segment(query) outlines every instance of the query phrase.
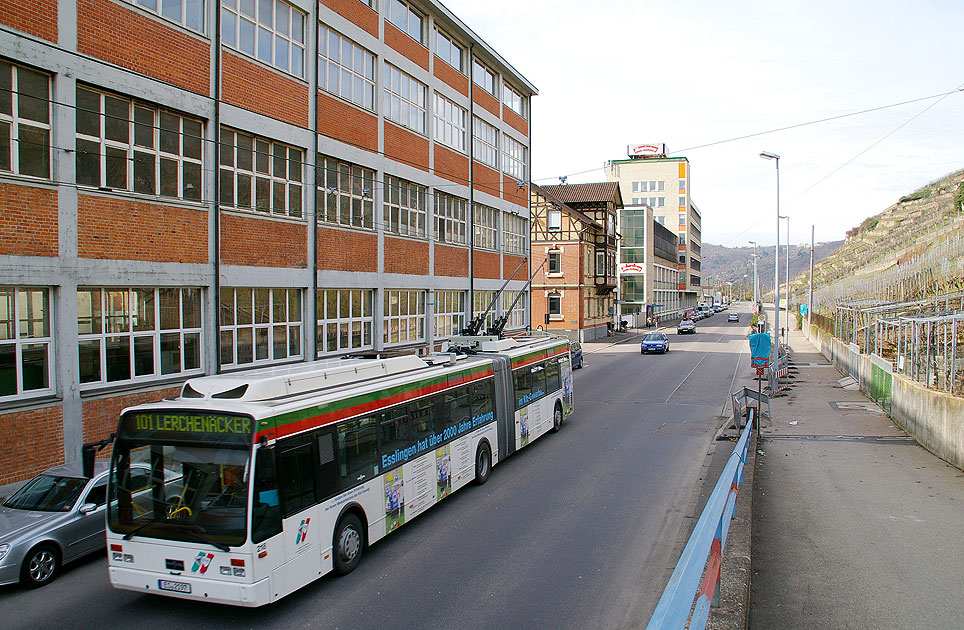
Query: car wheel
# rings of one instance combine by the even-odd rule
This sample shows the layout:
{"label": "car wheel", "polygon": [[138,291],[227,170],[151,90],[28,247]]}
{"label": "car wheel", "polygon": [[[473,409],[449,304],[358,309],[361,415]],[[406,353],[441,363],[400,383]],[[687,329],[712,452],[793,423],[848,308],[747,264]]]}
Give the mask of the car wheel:
{"label": "car wheel", "polygon": [[553,420],[553,426],[551,430],[552,433],[558,432],[561,427],[563,421],[563,417],[561,404],[557,402],[554,409]]}
{"label": "car wheel", "polygon": [[59,569],[60,564],[59,551],[51,544],[41,544],[29,551],[24,560],[21,570],[21,583],[28,587],[33,588],[44,586],[53,580]]}
{"label": "car wheel", "polygon": [[475,480],[476,484],[481,485],[487,482],[491,468],[491,454],[490,449],[487,443],[483,442],[479,447],[476,457],[475,476]]}
{"label": "car wheel", "polygon": [[356,568],[360,562],[363,554],[364,538],[362,525],[361,521],[356,514],[350,512],[342,517],[336,528],[333,543],[334,551],[333,558],[335,571],[341,575],[346,575]]}

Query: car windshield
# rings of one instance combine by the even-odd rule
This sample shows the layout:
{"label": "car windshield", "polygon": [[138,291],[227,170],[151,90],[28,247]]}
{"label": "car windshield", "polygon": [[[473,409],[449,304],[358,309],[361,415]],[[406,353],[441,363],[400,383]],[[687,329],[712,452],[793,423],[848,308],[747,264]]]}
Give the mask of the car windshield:
{"label": "car windshield", "polygon": [[147,443],[134,440],[118,440],[111,467],[108,523],[112,531],[160,538],[195,541],[202,538],[222,544],[235,545],[243,543],[246,538],[247,494],[250,450],[241,448],[211,447],[203,444]]}
{"label": "car windshield", "polygon": [[89,479],[73,477],[64,477],[48,475],[39,475],[31,480],[18,491],[3,503],[4,507],[26,510],[58,512],[70,510],[87,483]]}
{"label": "car windshield", "polygon": [[660,334],[654,333],[649,333],[651,334],[647,334],[644,338],[644,341],[662,341],[664,337]]}

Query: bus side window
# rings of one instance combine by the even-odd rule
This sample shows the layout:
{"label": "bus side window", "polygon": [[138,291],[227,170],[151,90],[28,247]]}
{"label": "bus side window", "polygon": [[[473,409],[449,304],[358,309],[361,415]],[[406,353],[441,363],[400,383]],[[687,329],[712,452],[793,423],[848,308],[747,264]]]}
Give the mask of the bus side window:
{"label": "bus side window", "polygon": [[515,394],[516,408],[519,409],[527,405],[530,401],[531,386],[530,383],[530,372],[528,367],[523,367],[513,373]]}
{"label": "bus side window", "polygon": [[430,397],[419,401],[413,402],[408,405],[413,440],[420,440],[426,438],[434,432],[435,423],[434,416],[434,402]]}
{"label": "bus side window", "polygon": [[313,451],[311,442],[279,446],[278,466],[280,475],[280,488],[282,492],[284,509],[283,516],[288,517],[316,503],[315,475]]}
{"label": "bus side window", "polygon": [[374,417],[364,417],[342,423],[337,427],[338,435],[338,458],[341,489],[351,488],[378,473],[378,448],[376,428],[376,421]]}
{"label": "bus side window", "polygon": [[254,474],[254,494],[251,538],[255,544],[282,532],[282,526],[277,479],[275,475],[274,456],[274,449],[259,448],[256,456]]}
{"label": "bus side window", "polygon": [[546,394],[546,387],[545,368],[544,363],[530,367],[530,378],[531,396],[532,400],[540,398]]}
{"label": "bus side window", "polygon": [[546,388],[548,392],[553,392],[558,391],[561,387],[560,368],[558,359],[553,358],[545,364],[545,368]]}
{"label": "bus side window", "polygon": [[379,440],[382,453],[391,454],[398,450],[402,450],[410,446],[413,441],[407,406],[403,405],[379,414]]}
{"label": "bus side window", "polygon": [[441,410],[439,416],[436,420],[436,432],[443,433],[446,428],[453,426],[470,419],[470,406],[469,391],[467,386],[463,386],[447,391],[442,394]]}
{"label": "bus side window", "polygon": [[483,422],[487,421],[486,416],[493,412],[493,380],[483,382],[474,384],[471,388],[472,396],[471,412],[474,419],[478,419]]}
{"label": "bus side window", "polygon": [[320,480],[320,487],[319,500],[325,500],[338,493],[339,479],[338,464],[335,457],[334,440],[334,433],[329,429],[317,435],[318,469]]}

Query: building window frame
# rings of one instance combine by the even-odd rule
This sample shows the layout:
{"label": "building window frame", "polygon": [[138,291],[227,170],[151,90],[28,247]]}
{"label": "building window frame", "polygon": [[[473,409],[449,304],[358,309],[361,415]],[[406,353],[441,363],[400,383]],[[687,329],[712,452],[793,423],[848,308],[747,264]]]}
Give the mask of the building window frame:
{"label": "building window frame", "polygon": [[561,231],[561,225],[562,211],[557,209],[549,209],[547,212],[547,230],[551,232],[556,232]]}
{"label": "building window frame", "polygon": [[[17,175],[47,179],[51,178],[50,154],[51,142],[50,75],[0,59],[0,172],[11,172]],[[43,147],[42,155],[34,149],[39,146]]]}
{"label": "building window frame", "polygon": [[477,248],[495,251],[498,246],[499,218],[500,212],[495,208],[485,205],[476,203],[474,206],[473,218],[474,228],[474,246]]}
{"label": "building window frame", "polygon": [[199,287],[116,287],[82,286],[77,288],[77,307],[79,382],[82,387],[131,383],[185,375],[202,374],[204,370],[203,323],[203,290]]}
{"label": "building window frame", "polygon": [[519,181],[523,182],[527,179],[526,175],[527,159],[527,149],[525,145],[506,134],[503,134],[502,145],[503,172]]}
{"label": "building window frame", "polygon": [[413,8],[409,3],[402,0],[390,0],[388,16],[388,21],[390,22],[400,30],[421,44],[425,46],[425,27],[426,17],[420,12]]}
{"label": "building window frame", "polygon": [[390,346],[425,342],[425,296],[427,292],[421,289],[386,289],[384,293],[383,308],[383,322],[384,326],[383,339],[385,346]]}
{"label": "building window frame", "polygon": [[[125,0],[130,4],[137,6],[142,9],[174,22],[188,29],[204,35],[205,31],[205,0],[166,0],[162,2],[155,0]],[[176,15],[172,12],[176,9]]]}
{"label": "building window frame", "polygon": [[462,153],[466,152],[467,111],[452,101],[435,91],[433,114],[435,122],[434,139],[438,143],[446,146]]}
{"label": "building window frame", "polygon": [[484,323],[484,330],[488,330],[495,322],[497,315],[498,303],[496,299],[496,291],[486,290],[477,290],[473,292],[473,320],[484,314],[491,304],[491,308],[487,312]]}
{"label": "building window frame", "polygon": [[389,120],[422,135],[426,135],[426,120],[427,86],[391,64],[386,63],[384,75],[383,106],[383,115]]}
{"label": "building window frame", "polygon": [[502,102],[511,110],[520,116],[526,118],[525,107],[525,98],[517,91],[505,82],[502,83]]}
{"label": "building window frame", "polygon": [[0,402],[54,394],[55,356],[53,344],[53,314],[51,310],[51,291],[48,287],[2,286],[0,290],[0,377]]}
{"label": "building window frame", "polygon": [[[281,361],[303,358],[302,332],[303,328],[302,288],[256,287],[222,287],[220,291],[220,364],[222,368],[233,368],[274,363]],[[243,347],[250,342],[250,351]]]}
{"label": "building window frame", "polygon": [[304,219],[303,187],[304,150],[296,147],[227,127],[222,127],[220,131],[219,201],[222,208],[231,210],[250,211],[299,219]]}
{"label": "building window frame", "polygon": [[[249,56],[291,75],[301,78],[305,78],[305,27],[308,16],[295,6],[279,0],[254,0],[250,3],[242,2],[237,4],[232,0],[221,0],[221,37],[224,44]],[[250,13],[245,6],[254,7]]]}
{"label": "building window frame", "polygon": [[[528,302],[524,293],[515,304],[514,308],[507,319],[505,328],[508,330],[514,330],[524,328],[527,324],[527,319],[526,306]],[[503,317],[521,292],[517,291],[504,290],[501,296],[502,303],[500,311]]]}
{"label": "building window frame", "polygon": [[419,184],[390,175],[386,174],[384,179],[383,224],[386,231],[405,236],[424,238],[426,234],[427,200],[427,188]]}
{"label": "building window frame", "polygon": [[352,40],[323,23],[318,23],[318,88],[374,113],[376,88],[375,73],[375,55]]}
{"label": "building window frame", "polygon": [[326,289],[317,289],[316,317],[317,323],[317,356],[371,349],[373,348],[374,322],[373,307],[374,291],[369,289]]}
{"label": "building window frame", "polygon": [[435,32],[435,55],[452,67],[462,73],[464,72],[463,67],[464,49],[456,40],[440,29],[436,27]]}
{"label": "building window frame", "polygon": [[556,274],[561,276],[563,272],[562,267],[562,259],[560,251],[549,251],[547,254],[547,274]]}
{"label": "building window frame", "polygon": [[467,213],[468,201],[464,199],[435,190],[434,194],[435,204],[435,217],[436,221],[434,235],[435,240],[441,243],[466,244]]}
{"label": "building window frame", "polygon": [[316,213],[318,222],[328,223],[370,230],[374,228],[374,202],[375,170],[320,154],[316,157]]}
{"label": "building window frame", "polygon": [[126,191],[141,194],[200,202],[204,183],[203,170],[203,121],[126,96],[101,91],[86,85],[77,84],[76,136],[76,178],[78,185]]}
{"label": "building window frame", "polygon": [[562,294],[557,292],[547,294],[547,312],[550,317],[562,318]]}
{"label": "building window frame", "polygon": [[477,59],[473,59],[472,72],[472,81],[490,94],[496,96],[496,75]]}
{"label": "building window frame", "polygon": [[446,290],[436,289],[434,293],[434,336],[436,340],[446,339],[460,334],[466,325],[466,306],[467,292],[459,290]]}
{"label": "building window frame", "polygon": [[499,148],[498,144],[499,132],[497,128],[478,117],[473,117],[473,158],[482,163],[495,169],[499,169],[498,162]]}
{"label": "building window frame", "polygon": [[525,255],[528,251],[528,220],[524,217],[509,213],[503,213],[503,253]]}

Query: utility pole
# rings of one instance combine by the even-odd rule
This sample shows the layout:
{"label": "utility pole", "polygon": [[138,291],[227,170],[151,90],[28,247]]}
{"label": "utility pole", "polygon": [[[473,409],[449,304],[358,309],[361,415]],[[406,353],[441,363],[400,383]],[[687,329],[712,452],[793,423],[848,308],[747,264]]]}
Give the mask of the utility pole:
{"label": "utility pole", "polygon": [[807,315],[808,331],[811,323],[813,288],[814,258],[814,249],[815,225],[812,225],[810,256],[810,270],[808,298],[808,310]]}
{"label": "utility pole", "polygon": [[790,275],[789,271],[790,265],[790,238],[789,217],[787,214],[786,218],[787,224],[786,267],[786,305],[787,313],[786,336],[786,340],[789,341],[789,335],[791,326],[790,321]]}

